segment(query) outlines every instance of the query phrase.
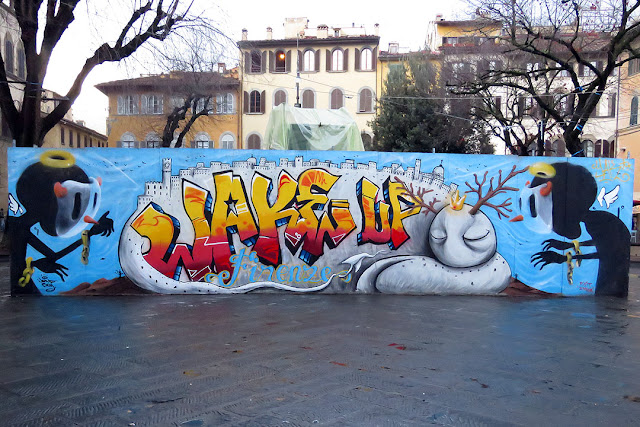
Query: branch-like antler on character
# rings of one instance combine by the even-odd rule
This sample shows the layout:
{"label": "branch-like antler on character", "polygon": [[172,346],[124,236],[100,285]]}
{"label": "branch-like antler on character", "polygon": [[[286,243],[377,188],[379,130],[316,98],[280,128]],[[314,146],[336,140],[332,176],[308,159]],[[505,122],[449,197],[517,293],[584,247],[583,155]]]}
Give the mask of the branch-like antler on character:
{"label": "branch-like antler on character", "polygon": [[412,183],[409,183],[409,186],[397,176],[393,179],[402,185],[404,191],[400,194],[409,198],[417,205],[425,209],[425,216],[430,212],[435,214],[437,211],[434,206],[440,201],[434,197],[429,203],[425,202],[424,198],[425,194],[432,192],[433,190],[429,189],[419,188],[416,193]]}
{"label": "branch-like antler on character", "polygon": [[486,182],[488,171],[485,171],[481,183],[474,172],[475,183],[478,188],[475,188],[467,182],[464,183],[471,189],[464,194],[472,192],[478,194],[478,200],[474,206],[470,209],[469,213],[473,215],[478,212],[483,205],[493,208],[497,211],[499,220],[503,216],[509,218],[508,212],[513,212],[509,207],[512,203],[510,197],[499,204],[488,203],[490,199],[500,194],[510,191],[518,191],[518,188],[507,186],[504,185],[513,177],[528,170],[528,166],[520,170],[516,170],[515,164],[508,175],[503,180],[502,175],[502,170],[499,170],[499,175],[495,189],[493,184],[494,177],[490,178],[489,183],[489,187],[486,193],[482,194],[483,187]]}

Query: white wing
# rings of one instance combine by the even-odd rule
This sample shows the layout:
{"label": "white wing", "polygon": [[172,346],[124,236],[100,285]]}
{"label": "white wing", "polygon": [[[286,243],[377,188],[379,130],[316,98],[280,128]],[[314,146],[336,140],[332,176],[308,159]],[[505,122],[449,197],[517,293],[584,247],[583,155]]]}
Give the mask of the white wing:
{"label": "white wing", "polygon": [[604,195],[604,200],[606,204],[607,208],[609,208],[611,204],[615,202],[617,200],[620,187],[620,185],[617,185],[613,190],[608,193]]}
{"label": "white wing", "polygon": [[598,201],[600,206],[602,207],[603,205],[603,201],[605,193],[605,189],[606,188],[602,187],[597,197],[597,201]]}
{"label": "white wing", "polygon": [[12,194],[9,194],[9,199],[8,208],[15,216],[17,212],[18,213],[22,213],[25,211],[24,210],[17,200],[14,198]]}

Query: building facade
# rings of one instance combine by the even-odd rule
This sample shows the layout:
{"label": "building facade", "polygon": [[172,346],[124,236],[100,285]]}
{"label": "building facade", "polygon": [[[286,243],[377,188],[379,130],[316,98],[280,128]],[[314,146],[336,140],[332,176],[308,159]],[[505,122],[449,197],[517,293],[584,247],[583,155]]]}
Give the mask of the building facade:
{"label": "building facade", "polygon": [[202,111],[206,109],[207,113],[197,118],[183,139],[182,147],[193,148],[243,148],[240,143],[239,104],[238,90],[240,86],[236,69],[226,71],[224,64],[219,64],[219,72],[200,72],[196,73],[174,72],[97,84],[97,88],[109,97],[109,111],[107,121],[108,147],[151,148],[162,146],[162,136],[169,116],[191,99],[195,102],[189,106],[187,114],[174,134],[173,145],[184,125],[191,117],[194,111]]}
{"label": "building facade", "polygon": [[264,139],[271,109],[283,103],[298,105],[302,108],[333,109],[345,108],[354,119],[363,137],[364,142],[373,137],[369,123],[375,117],[377,73],[377,62],[379,39],[376,26],[373,34],[367,34],[363,27],[338,28],[320,24],[314,29],[309,29],[307,18],[287,18],[284,25],[284,38],[274,39],[272,28],[267,28],[266,38],[258,40],[249,40],[247,31],[243,30],[243,38],[238,44],[240,51],[240,72],[242,100],[242,138],[244,148],[265,148]]}

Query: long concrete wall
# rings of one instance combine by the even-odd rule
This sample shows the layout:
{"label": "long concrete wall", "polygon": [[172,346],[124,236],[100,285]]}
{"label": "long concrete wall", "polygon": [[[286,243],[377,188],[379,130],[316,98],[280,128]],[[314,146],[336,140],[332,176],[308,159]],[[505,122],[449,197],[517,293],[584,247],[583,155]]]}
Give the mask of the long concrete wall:
{"label": "long concrete wall", "polygon": [[575,158],[524,158],[501,156],[358,152],[304,152],[251,150],[89,149],[60,151],[12,147],[9,151],[9,228],[12,238],[12,294],[70,295],[152,293],[226,294],[265,290],[288,292],[430,294],[500,294],[545,293],[565,295],[627,295],[634,162],[627,160]]}

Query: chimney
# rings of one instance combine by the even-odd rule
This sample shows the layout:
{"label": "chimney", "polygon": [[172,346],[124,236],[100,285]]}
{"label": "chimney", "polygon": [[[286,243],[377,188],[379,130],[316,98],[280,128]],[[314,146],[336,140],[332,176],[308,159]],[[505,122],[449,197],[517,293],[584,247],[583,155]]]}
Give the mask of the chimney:
{"label": "chimney", "polygon": [[399,51],[399,43],[397,42],[390,42],[389,45],[388,52],[391,54],[397,54]]}
{"label": "chimney", "polygon": [[328,26],[326,25],[318,25],[317,28],[317,38],[320,39],[326,39],[328,36]]}
{"label": "chimney", "polygon": [[266,32],[266,39],[268,40],[272,40],[272,29],[271,27],[267,27]]}
{"label": "chimney", "polygon": [[224,74],[226,71],[226,64],[223,62],[219,62],[217,65],[218,73],[220,74]]}
{"label": "chimney", "polygon": [[374,26],[374,34],[375,36],[379,36],[379,25],[377,22]]}
{"label": "chimney", "polygon": [[436,14],[435,20],[438,21],[443,21],[444,19],[444,18],[443,14]]}
{"label": "chimney", "polygon": [[245,41],[248,39],[248,31],[245,27],[243,30],[242,28],[242,40]]}

